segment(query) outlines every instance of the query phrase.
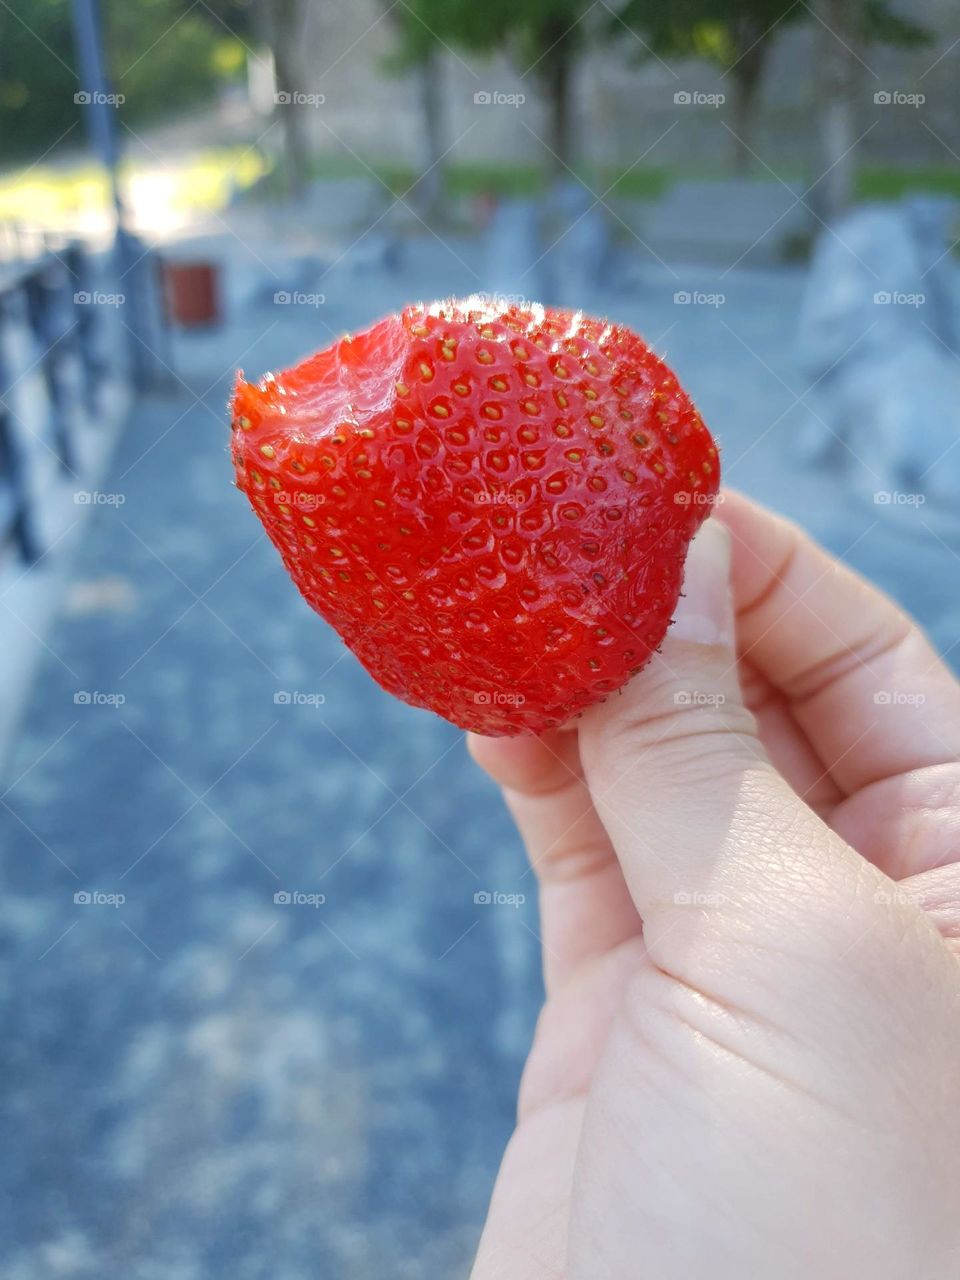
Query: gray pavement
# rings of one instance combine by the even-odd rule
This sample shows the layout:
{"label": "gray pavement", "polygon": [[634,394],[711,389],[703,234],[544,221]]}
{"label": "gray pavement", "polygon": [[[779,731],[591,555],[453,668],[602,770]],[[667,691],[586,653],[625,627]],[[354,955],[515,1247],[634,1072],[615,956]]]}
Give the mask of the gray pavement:
{"label": "gray pavement", "polygon": [[[245,305],[256,278],[237,267],[224,329],[176,342],[177,392],[136,408],[104,488],[126,499],[92,514],[30,703],[0,807],[3,889],[0,946],[5,1037],[0,1269],[8,1279],[149,1280],[430,1278],[466,1274],[512,1114],[516,1085],[540,1000],[535,903],[520,849],[492,789],[469,767],[458,731],[383,694],[297,595],[231,479],[224,406],[235,361],[254,374],[287,362],[410,298],[479,287],[476,245],[411,242],[397,273],[332,271],[314,277],[323,305]],[[852,497],[843,472],[803,470],[792,449],[805,412],[792,351],[802,276],[789,270],[718,275],[657,269],[584,302],[634,324],[670,358],[723,444],[727,479],[795,516],[917,611],[945,650],[958,635],[956,542],[921,509],[889,515]],[[676,305],[672,295],[683,288],[725,292],[723,306]],[[520,908],[474,903],[482,890],[527,896]],[[309,899],[277,903],[278,892]]]}

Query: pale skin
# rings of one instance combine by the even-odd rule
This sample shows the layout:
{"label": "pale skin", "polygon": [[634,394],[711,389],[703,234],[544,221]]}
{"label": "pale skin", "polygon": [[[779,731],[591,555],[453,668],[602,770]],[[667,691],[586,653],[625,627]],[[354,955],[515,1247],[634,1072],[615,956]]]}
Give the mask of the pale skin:
{"label": "pale skin", "polygon": [[469,738],[472,755],[502,787],[539,880],[546,1000],[521,1085],[517,1126],[502,1162],[472,1280],[957,1280],[960,1269],[960,686],[915,625],[890,600],[821,551],[797,527],[729,494],[692,544],[684,599],[661,653],[624,690],[565,731],[511,739]]}

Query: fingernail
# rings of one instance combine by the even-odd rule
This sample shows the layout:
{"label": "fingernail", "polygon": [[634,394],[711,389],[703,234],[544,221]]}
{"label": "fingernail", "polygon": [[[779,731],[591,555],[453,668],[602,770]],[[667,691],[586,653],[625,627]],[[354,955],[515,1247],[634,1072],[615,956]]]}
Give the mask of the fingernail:
{"label": "fingernail", "polygon": [[730,540],[728,531],[716,519],[708,518],[691,543],[687,558],[681,598],[668,637],[706,645],[731,647],[733,643],[734,623],[730,586]]}

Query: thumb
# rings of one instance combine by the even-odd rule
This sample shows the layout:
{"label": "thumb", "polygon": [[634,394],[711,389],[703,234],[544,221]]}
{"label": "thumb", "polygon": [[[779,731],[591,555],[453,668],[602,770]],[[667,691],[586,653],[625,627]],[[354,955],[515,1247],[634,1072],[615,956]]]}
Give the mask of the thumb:
{"label": "thumb", "polygon": [[684,947],[706,921],[724,920],[734,933],[775,931],[782,942],[784,914],[797,921],[804,905],[836,900],[855,893],[856,864],[862,861],[807,808],[771,765],[758,739],[754,719],[744,705],[738,678],[733,604],[731,599],[729,534],[719,521],[708,519],[690,546],[682,600],[661,653],[618,695],[586,712],[580,723],[581,758],[592,798],[621,862],[630,892],[644,921],[648,947],[660,936]]}

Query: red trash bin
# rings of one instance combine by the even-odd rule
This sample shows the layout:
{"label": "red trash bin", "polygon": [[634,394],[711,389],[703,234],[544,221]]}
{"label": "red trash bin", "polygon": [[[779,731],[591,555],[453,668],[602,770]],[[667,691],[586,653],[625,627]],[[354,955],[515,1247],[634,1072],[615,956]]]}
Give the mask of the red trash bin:
{"label": "red trash bin", "polygon": [[219,272],[217,266],[208,262],[180,262],[164,260],[162,267],[163,291],[167,315],[171,322],[185,328],[216,324],[220,321]]}

